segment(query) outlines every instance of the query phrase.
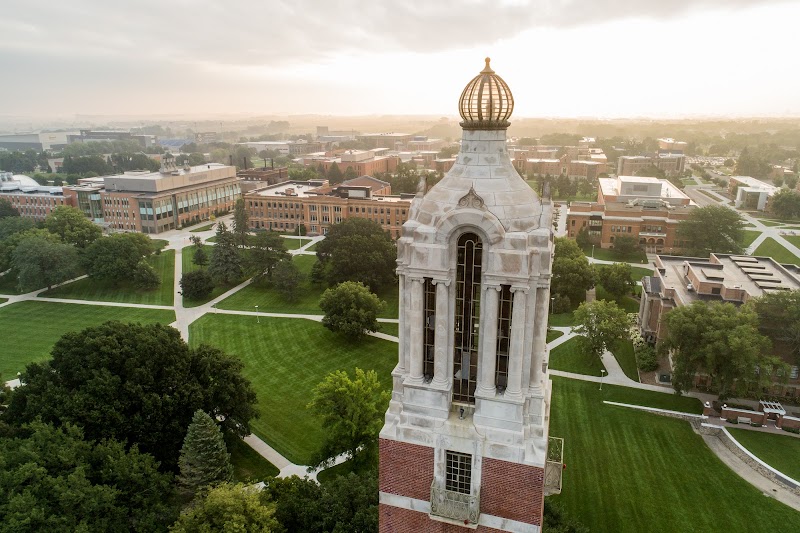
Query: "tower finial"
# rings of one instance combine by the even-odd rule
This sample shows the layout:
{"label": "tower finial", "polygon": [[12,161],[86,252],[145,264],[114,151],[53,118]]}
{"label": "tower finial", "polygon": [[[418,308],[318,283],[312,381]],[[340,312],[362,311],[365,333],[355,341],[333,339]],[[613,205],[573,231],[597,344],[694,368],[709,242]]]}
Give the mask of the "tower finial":
{"label": "tower finial", "polygon": [[485,73],[494,73],[493,69],[490,66],[490,61],[491,61],[490,57],[486,57],[485,60],[485,68],[480,72]]}

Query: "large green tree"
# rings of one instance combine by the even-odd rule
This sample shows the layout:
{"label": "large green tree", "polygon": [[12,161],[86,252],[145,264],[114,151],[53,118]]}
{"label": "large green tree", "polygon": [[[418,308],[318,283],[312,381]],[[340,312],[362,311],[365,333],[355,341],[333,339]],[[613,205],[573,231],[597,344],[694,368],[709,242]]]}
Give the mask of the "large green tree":
{"label": "large green tree", "polygon": [[750,301],[748,305],[752,306],[758,316],[760,332],[770,338],[775,349],[791,355],[795,365],[800,365],[800,290],[772,292]]}
{"label": "large green tree", "polygon": [[217,223],[216,239],[216,243],[212,251],[208,268],[209,273],[215,281],[226,284],[230,284],[241,279],[243,275],[242,258],[233,233],[229,231],[224,222]]}
{"label": "large green tree", "polygon": [[0,198],[0,219],[11,217],[19,217],[20,215],[19,211],[15,208],[13,206],[8,200],[4,198]]}
{"label": "large green tree", "polygon": [[341,183],[344,179],[343,174],[341,170],[335,161],[328,170],[327,175],[330,184],[333,185]]}
{"label": "large green tree", "polygon": [[150,239],[144,235],[135,233],[120,233],[97,239],[87,247],[83,256],[83,264],[88,275],[97,280],[121,283],[132,280],[141,260],[152,252],[152,247]]}
{"label": "large green tree", "polygon": [[378,223],[367,219],[351,218],[340,223],[332,225],[325,239],[317,245],[317,258],[324,263],[328,284],[333,285],[346,281],[362,282],[376,292],[396,282],[395,273],[397,253],[395,245],[390,236]]}
{"label": "large green tree", "polygon": [[601,264],[595,265],[597,282],[609,293],[617,299],[630,293],[635,284],[632,278],[632,270],[630,265],[626,263],[616,263],[609,265]]}
{"label": "large green tree", "polygon": [[286,241],[276,232],[269,231],[263,231],[257,233],[252,239],[246,263],[246,269],[248,274],[254,278],[254,282],[266,278],[271,280],[273,270],[278,263],[284,260],[291,259],[285,244]]}
{"label": "large green tree", "polygon": [[630,324],[627,314],[613,302],[602,300],[596,300],[591,302],[582,302],[574,314],[575,324],[574,331],[584,337],[586,342],[586,348],[590,350],[593,355],[600,357],[616,342],[626,337]]}
{"label": "large green tree", "polygon": [[[0,272],[10,269],[14,251],[21,241],[34,237],[46,240],[52,243],[61,243],[60,239],[55,235],[44,229],[35,228],[26,224],[8,224],[8,228],[4,222],[21,221],[30,221],[24,218],[8,218],[10,219],[0,220]],[[15,228],[19,231],[14,232]]]}
{"label": "large green tree", "polygon": [[377,331],[380,327],[376,317],[385,306],[385,302],[381,301],[375,294],[371,293],[368,287],[358,282],[343,282],[325,291],[320,300],[319,305],[324,313],[322,321],[323,325],[332,331],[341,333],[353,340],[359,339],[369,332]]}
{"label": "large green tree", "polygon": [[249,433],[249,422],[255,415],[255,394],[248,380],[242,375],[243,363],[238,359],[206,345],[190,349],[175,329],[159,324],[148,325],[108,322],[99,326],[65,334],[53,347],[51,360],[28,365],[22,376],[23,385],[15,390],[8,408],[1,417],[10,424],[21,424],[37,419],[57,423],[69,422],[80,425],[89,439],[112,438],[138,445],[143,452],[151,453],[169,469],[176,466],[184,435],[195,411],[201,409],[222,422],[224,428],[243,436]]}
{"label": "large green tree", "polygon": [[551,289],[554,296],[559,295],[568,297],[572,303],[584,301],[586,291],[592,288],[595,282],[594,272],[586,257],[580,249],[575,241],[567,238],[556,238],[555,243],[555,256],[553,261]]}
{"label": "large green tree", "polygon": [[71,245],[52,242],[44,237],[32,236],[19,242],[15,248],[12,257],[11,266],[17,274],[20,289],[27,292],[45,287],[49,289],[54,285],[76,277],[79,271],[79,262],[77,250]]}
{"label": "large green tree", "polygon": [[744,237],[743,228],[744,222],[737,212],[726,207],[713,205],[692,210],[687,219],[680,222],[677,231],[678,238],[686,243],[685,247],[689,254],[699,257],[706,257],[711,253],[741,253],[743,249],[742,243]]}
{"label": "large green tree", "polygon": [[180,281],[181,291],[182,297],[192,300],[199,300],[205,298],[210,295],[214,288],[214,284],[213,280],[206,270],[196,270],[198,271],[188,272],[183,274]]}
{"label": "large green tree", "polygon": [[44,224],[46,229],[59,236],[64,243],[68,244],[72,244],[80,248],[85,248],[102,235],[102,230],[88,219],[81,210],[68,206],[57,206],[46,218]]}
{"label": "large green tree", "polygon": [[176,514],[170,504],[172,493],[171,475],[160,473],[153,457],[139,452],[135,445],[126,451],[124,444],[114,440],[106,440],[97,443],[84,440],[82,429],[69,423],[59,428],[39,421],[22,427],[15,437],[0,438],[0,520],[4,531],[32,532],[41,531],[164,531]]}
{"label": "large green tree", "polygon": [[268,533],[281,531],[274,517],[274,504],[263,501],[257,489],[240,484],[224,484],[210,490],[208,494],[180,517],[169,530],[174,533]]}
{"label": "large green tree", "polygon": [[735,393],[746,393],[758,390],[771,381],[771,375],[781,368],[785,373],[785,366],[774,356],[769,355],[771,341],[758,331],[758,316],[750,306],[736,307],[729,303],[697,301],[692,304],[672,309],[664,317],[668,335],[660,344],[659,349],[671,351],[674,364],[673,371],[673,386],[678,393],[691,389],[696,374],[705,373],[710,377],[712,386],[718,394],[721,401]]}
{"label": "large green tree", "polygon": [[275,290],[288,302],[293,302],[297,299],[304,276],[292,259],[290,257],[280,261],[275,267],[273,273],[273,282]]}
{"label": "large green tree", "polygon": [[308,406],[312,413],[319,419],[324,430],[324,438],[321,448],[315,453],[312,463],[318,466],[330,466],[338,455],[343,454],[357,466],[373,464],[377,457],[378,434],[383,424],[383,417],[389,398],[389,392],[382,389],[375,371],[356,368],[353,380],[345,371],[339,370],[333,372],[314,388],[312,399]]}
{"label": "large green tree", "polygon": [[190,424],[180,452],[179,463],[180,474],[178,480],[182,488],[192,495],[196,494],[214,485],[232,481],[233,475],[233,469],[223,436],[217,423],[206,413],[197,409]]}
{"label": "large green tree", "polygon": [[238,246],[243,247],[247,245],[247,236],[249,229],[249,216],[246,208],[244,199],[239,199],[235,202],[233,220],[233,233],[235,236]]}
{"label": "large green tree", "polygon": [[777,218],[786,220],[800,218],[800,192],[795,190],[783,189],[772,196],[769,201],[769,209],[770,213],[774,214]]}

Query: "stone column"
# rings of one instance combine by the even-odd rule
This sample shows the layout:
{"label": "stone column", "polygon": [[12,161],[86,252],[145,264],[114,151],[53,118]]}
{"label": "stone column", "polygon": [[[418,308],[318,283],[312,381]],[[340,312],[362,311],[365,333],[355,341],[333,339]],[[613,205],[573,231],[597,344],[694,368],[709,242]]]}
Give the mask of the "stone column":
{"label": "stone column", "polygon": [[482,355],[479,362],[480,368],[480,380],[476,392],[484,396],[494,396],[496,392],[496,385],[495,381],[496,367],[497,327],[500,286],[492,286],[486,285],[485,294],[481,304],[483,308],[482,319],[480,326],[480,334],[482,338]]}
{"label": "stone column", "polygon": [[424,279],[418,278],[409,278],[411,291],[410,297],[411,301],[406,318],[409,325],[409,333],[408,337],[410,360],[410,373],[409,378],[411,383],[423,383],[423,288]]}
{"label": "stone column", "polygon": [[449,308],[449,280],[433,280],[436,288],[435,325],[434,350],[434,373],[433,384],[438,387],[446,387],[448,383],[448,356],[451,352],[448,346],[449,334],[448,336]]}
{"label": "stone column", "polygon": [[534,318],[534,339],[531,357],[531,367],[529,388],[534,389],[540,389],[542,378],[542,365],[546,348],[546,340],[548,319],[549,303],[549,288],[539,287],[536,294],[536,306]]}
{"label": "stone column", "polygon": [[405,320],[404,319],[404,315],[406,311],[405,284],[406,277],[403,273],[398,276],[399,286],[399,313],[398,344],[399,348],[398,352],[399,358],[398,370],[403,374],[406,370],[406,364],[405,357],[407,346],[406,344],[407,340],[404,329]]}
{"label": "stone column", "polygon": [[512,287],[513,299],[511,333],[509,355],[509,369],[506,396],[521,397],[522,388],[523,350],[525,338],[525,334],[527,290],[524,288],[518,288]]}

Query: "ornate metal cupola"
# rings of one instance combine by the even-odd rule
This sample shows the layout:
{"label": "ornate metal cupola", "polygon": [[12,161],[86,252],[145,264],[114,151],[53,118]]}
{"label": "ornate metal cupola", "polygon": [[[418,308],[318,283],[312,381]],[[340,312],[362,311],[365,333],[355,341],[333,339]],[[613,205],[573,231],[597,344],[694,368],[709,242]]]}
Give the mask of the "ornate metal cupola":
{"label": "ornate metal cupola", "polygon": [[398,272],[400,287],[399,359],[393,373],[392,397],[380,439],[380,531],[414,530],[419,531],[444,531],[445,523],[503,531],[539,531],[541,526],[548,431],[550,383],[547,373],[546,338],[552,255],[551,204],[540,199],[513,168],[505,137],[515,102],[508,86],[491,68],[487,57],[485,68],[466,85],[459,102],[463,135],[457,161],[444,178],[427,192],[420,188],[398,243]]}

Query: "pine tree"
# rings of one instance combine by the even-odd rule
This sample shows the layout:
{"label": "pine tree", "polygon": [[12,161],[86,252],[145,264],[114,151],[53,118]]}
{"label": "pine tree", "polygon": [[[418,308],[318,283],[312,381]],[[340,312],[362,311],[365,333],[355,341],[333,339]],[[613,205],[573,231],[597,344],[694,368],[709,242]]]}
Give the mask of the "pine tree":
{"label": "pine tree", "polygon": [[233,474],[233,468],[230,462],[230,455],[227,451],[223,436],[218,426],[208,414],[201,410],[197,410],[194,415],[190,424],[180,453],[179,462],[180,473],[178,479],[181,486],[188,492],[195,494],[213,485],[231,481]]}
{"label": "pine tree", "polygon": [[241,255],[235,241],[235,236],[229,231],[224,223],[220,221],[216,234],[217,240],[211,254],[208,271],[214,280],[226,284],[230,284],[240,279],[243,275]]}

